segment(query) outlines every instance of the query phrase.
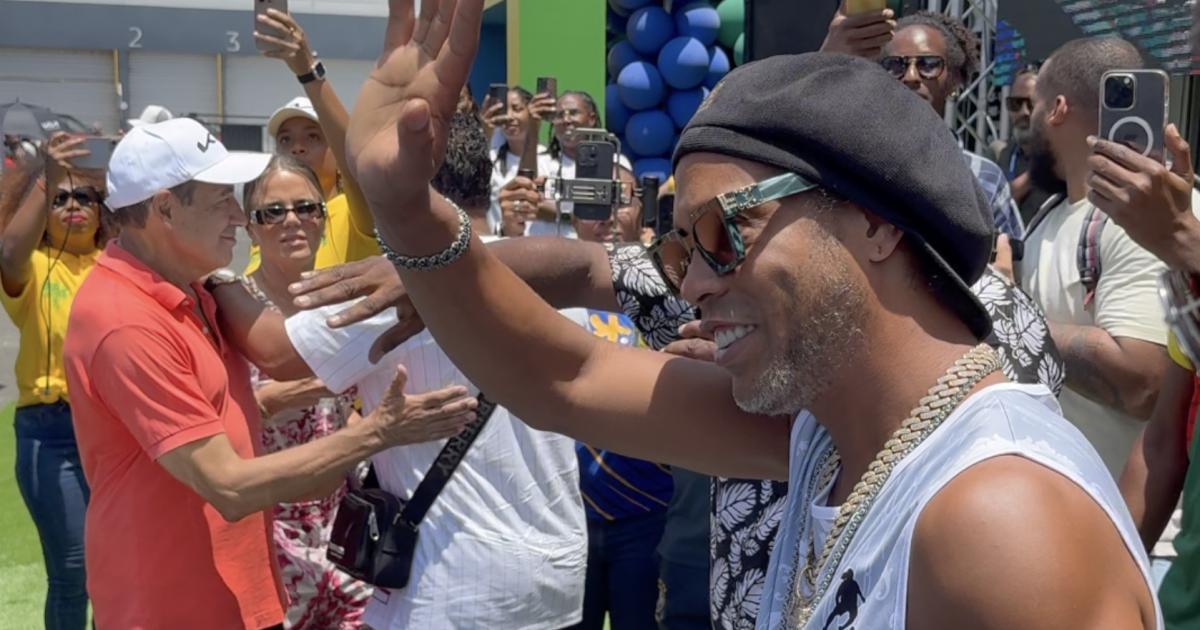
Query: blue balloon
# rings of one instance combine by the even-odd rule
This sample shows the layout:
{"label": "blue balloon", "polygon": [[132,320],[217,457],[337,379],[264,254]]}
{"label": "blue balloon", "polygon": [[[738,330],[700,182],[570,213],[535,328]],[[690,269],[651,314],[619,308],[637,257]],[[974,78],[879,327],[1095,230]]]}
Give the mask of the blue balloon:
{"label": "blue balloon", "polygon": [[658,67],[666,83],[676,89],[691,89],[703,83],[707,75],[710,63],[710,55],[708,50],[700,40],[689,37],[678,37],[669,41],[662,49],[658,57]]}
{"label": "blue balloon", "polygon": [[713,46],[710,52],[710,62],[708,68],[707,75],[704,81],[704,86],[711,89],[729,72],[731,68],[729,58],[721,46]]}
{"label": "blue balloon", "polygon": [[673,122],[668,114],[662,110],[654,109],[636,113],[630,118],[626,127],[625,142],[636,154],[652,156],[664,154],[670,150],[675,131]]}
{"label": "blue balloon", "polygon": [[628,65],[634,62],[644,60],[644,58],[632,45],[628,40],[622,38],[610,47],[607,58],[607,69],[610,77],[615,78],[619,76],[621,71]]}
{"label": "blue balloon", "polygon": [[709,93],[709,88],[699,87],[691,90],[679,91],[674,91],[668,99],[667,110],[677,128],[681,129],[685,127]]}
{"label": "blue balloon", "polygon": [[674,35],[674,22],[664,9],[659,6],[651,5],[638,9],[629,18],[626,31],[628,39],[639,52],[649,55],[657,53]]}
{"label": "blue balloon", "polygon": [[605,93],[605,104],[606,128],[611,131],[619,135],[624,133],[627,124],[630,117],[633,113],[622,101],[619,94],[619,87],[616,83],[611,83],[606,86]]}
{"label": "blue balloon", "polygon": [[696,2],[675,10],[674,15],[676,30],[679,35],[693,37],[700,40],[706,46],[712,45],[717,39],[721,24],[720,16],[715,8],[706,2]]}
{"label": "blue balloon", "polygon": [[658,176],[660,183],[665,183],[672,173],[672,165],[670,159],[653,157],[638,160],[633,164],[634,168],[635,178],[639,181],[646,176]]}
{"label": "blue balloon", "polygon": [[609,5],[614,9],[627,15],[631,12],[644,6],[650,3],[653,0],[609,0]]}
{"label": "blue balloon", "polygon": [[656,107],[663,99],[665,95],[665,86],[661,76],[654,64],[644,61],[637,61],[626,66],[620,73],[617,81],[621,101],[632,110],[639,111]]}

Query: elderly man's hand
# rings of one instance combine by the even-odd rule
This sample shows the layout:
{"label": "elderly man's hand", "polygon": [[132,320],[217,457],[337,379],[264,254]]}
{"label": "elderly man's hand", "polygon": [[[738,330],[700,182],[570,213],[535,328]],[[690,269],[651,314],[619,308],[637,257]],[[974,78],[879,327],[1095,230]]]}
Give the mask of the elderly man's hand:
{"label": "elderly man's hand", "polygon": [[1088,199],[1125,229],[1133,240],[1166,262],[1172,268],[1200,273],[1200,223],[1193,214],[1192,201],[1194,177],[1189,146],[1172,123],[1165,130],[1165,144],[1174,161],[1170,169],[1159,161],[1141,154],[1127,146],[1093,137],[1088,139],[1093,152],[1089,158]]}

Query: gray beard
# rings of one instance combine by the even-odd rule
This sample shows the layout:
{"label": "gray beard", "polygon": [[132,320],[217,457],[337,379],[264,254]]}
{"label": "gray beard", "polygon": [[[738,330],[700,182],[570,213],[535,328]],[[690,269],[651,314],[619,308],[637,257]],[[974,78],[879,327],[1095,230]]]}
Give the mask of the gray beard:
{"label": "gray beard", "polygon": [[853,284],[847,273],[835,274],[825,276],[816,301],[803,313],[797,312],[792,322],[791,335],[783,348],[777,351],[764,371],[755,378],[748,396],[734,398],[739,408],[748,413],[771,416],[794,415],[807,408],[829,389],[838,373],[864,346],[863,322],[865,318],[865,288]]}

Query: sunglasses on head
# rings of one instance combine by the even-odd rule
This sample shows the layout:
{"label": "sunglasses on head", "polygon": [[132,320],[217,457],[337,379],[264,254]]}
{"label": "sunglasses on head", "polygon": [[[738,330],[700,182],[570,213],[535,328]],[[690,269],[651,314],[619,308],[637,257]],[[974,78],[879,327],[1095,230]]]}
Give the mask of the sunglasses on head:
{"label": "sunglasses on head", "polygon": [[880,61],[881,66],[895,78],[899,80],[904,78],[910,68],[915,64],[919,77],[926,80],[931,80],[939,78],[945,70],[946,62],[943,57],[935,55],[918,55],[916,56],[885,56]]}
{"label": "sunglasses on head", "polygon": [[271,225],[281,223],[285,221],[289,212],[293,212],[299,220],[314,220],[325,216],[326,206],[323,202],[308,201],[298,203],[291,207],[280,204],[273,204],[251,211],[249,216],[250,222],[261,225]]}
{"label": "sunglasses on head", "polygon": [[66,206],[72,198],[81,206],[95,206],[102,202],[104,197],[101,192],[90,186],[86,186],[73,189],[69,191],[65,190],[59,190],[52,199],[52,207],[59,208]]}
{"label": "sunglasses on head", "polygon": [[677,228],[655,239],[650,249],[652,260],[671,291],[678,294],[694,253],[698,253],[703,261],[718,275],[726,275],[738,267],[746,257],[746,246],[736,223],[738,215],[754,207],[815,189],[819,185],[795,173],[785,173],[737,190],[721,194],[701,206],[688,217],[692,222],[688,229]]}
{"label": "sunglasses on head", "polygon": [[1005,100],[1008,111],[1013,112],[1019,112],[1026,108],[1032,111],[1033,106],[1031,98],[1026,97],[1022,97],[1008,96]]}

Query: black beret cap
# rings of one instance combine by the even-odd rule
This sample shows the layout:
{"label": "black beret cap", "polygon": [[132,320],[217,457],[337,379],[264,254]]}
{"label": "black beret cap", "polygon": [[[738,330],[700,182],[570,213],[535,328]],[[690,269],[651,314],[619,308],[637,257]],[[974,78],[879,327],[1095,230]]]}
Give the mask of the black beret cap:
{"label": "black beret cap", "polygon": [[958,313],[980,340],[989,336],[992,321],[969,287],[983,274],[989,261],[995,229],[988,204],[951,131],[930,105],[871,61],[842,54],[810,53],[772,57],[734,69],[719,83],[684,130],[673,157],[674,167],[689,153],[710,152],[745,159],[799,174],[897,226],[942,278],[939,298]]}

